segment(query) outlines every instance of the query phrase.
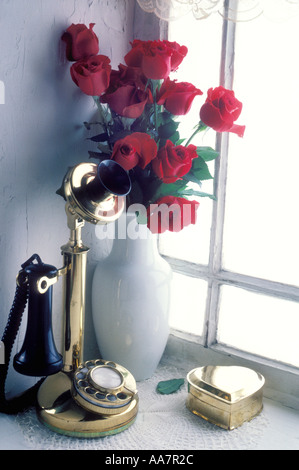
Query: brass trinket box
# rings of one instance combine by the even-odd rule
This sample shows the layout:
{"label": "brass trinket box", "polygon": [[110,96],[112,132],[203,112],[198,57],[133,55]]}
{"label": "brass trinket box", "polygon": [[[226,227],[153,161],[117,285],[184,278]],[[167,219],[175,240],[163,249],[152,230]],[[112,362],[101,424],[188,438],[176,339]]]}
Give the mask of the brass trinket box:
{"label": "brass trinket box", "polygon": [[261,412],[263,405],[263,388],[265,381],[262,375],[248,368],[235,366],[206,366],[193,369],[187,374],[188,388],[188,394],[186,404],[187,408],[193,413],[222,428],[230,430],[240,426],[246,421],[250,420]]}

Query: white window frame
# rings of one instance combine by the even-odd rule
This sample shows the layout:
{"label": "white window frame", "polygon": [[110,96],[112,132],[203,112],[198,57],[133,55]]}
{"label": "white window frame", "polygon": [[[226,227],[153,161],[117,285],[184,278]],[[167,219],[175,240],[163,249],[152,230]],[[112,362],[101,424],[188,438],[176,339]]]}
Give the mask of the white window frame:
{"label": "white window frame", "polygon": [[[216,136],[216,148],[220,153],[221,157],[215,161],[214,192],[217,196],[217,200],[213,204],[213,209],[209,261],[207,266],[177,259],[169,256],[164,256],[175,272],[208,281],[208,288],[203,337],[180,331],[175,329],[171,329],[171,336],[165,354],[170,358],[180,357],[192,360],[196,358],[202,364],[214,363],[221,364],[237,364],[253,368],[263,374],[266,379],[265,394],[299,410],[299,368],[243,351],[217,342],[217,331],[220,289],[222,285],[229,285],[264,294],[293,301],[299,302],[299,288],[285,284],[228,271],[222,268],[222,254],[225,208],[225,198],[228,162],[229,133],[221,133]],[[220,84],[226,88],[233,89],[234,65],[234,53],[236,22],[223,20],[222,49],[220,73]],[[235,9],[238,0],[225,0],[226,11]],[[160,22],[161,38],[165,38],[167,33],[167,26],[164,22]]]}

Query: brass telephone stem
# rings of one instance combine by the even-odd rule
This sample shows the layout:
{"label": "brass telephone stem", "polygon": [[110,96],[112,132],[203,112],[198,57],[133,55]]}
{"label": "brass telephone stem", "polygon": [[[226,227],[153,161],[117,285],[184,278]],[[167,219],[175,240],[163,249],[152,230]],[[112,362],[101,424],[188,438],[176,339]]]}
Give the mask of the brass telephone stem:
{"label": "brass telephone stem", "polygon": [[64,276],[63,287],[63,322],[64,326],[63,333],[63,349],[64,361],[63,372],[72,372],[78,368],[79,364],[83,362],[83,334],[85,314],[86,269],[88,248],[83,245],[81,237],[81,230],[84,225],[84,221],[74,214],[70,205],[66,203],[66,210],[68,222],[68,226],[70,230],[70,237],[68,243],[61,247],[63,258],[63,264],[66,272]]}
{"label": "brass telephone stem", "polygon": [[[133,377],[126,369],[122,373],[125,380],[125,393],[119,397],[115,394],[116,403],[110,401],[107,395],[91,397],[89,387],[81,386],[77,371],[85,362],[83,356],[83,333],[85,314],[85,297],[87,256],[89,248],[83,245],[81,237],[81,231],[86,221],[95,224],[100,223],[104,224],[116,220],[121,214],[125,206],[125,191],[130,190],[130,180],[123,170],[115,161],[110,160],[99,164],[110,171],[116,171],[116,175],[121,176],[120,191],[124,196],[117,196],[111,193],[111,197],[106,198],[106,186],[104,186],[104,199],[96,202],[91,199],[87,189],[89,184],[98,174],[98,165],[89,163],[82,163],[69,170],[64,179],[63,186],[63,191],[66,202],[65,208],[67,216],[67,224],[70,231],[68,242],[61,247],[63,259],[63,266],[58,272],[58,276],[63,276],[63,342],[62,346],[63,360],[63,370],[47,377],[39,388],[37,399],[37,413],[40,420],[53,431],[73,437],[101,437],[121,432],[134,422],[138,409],[138,394],[134,392],[136,385]],[[44,277],[39,283],[41,290],[45,289],[55,281]],[[126,391],[132,391],[132,398]],[[98,362],[92,361],[97,368]],[[101,360],[100,363],[110,364]]]}

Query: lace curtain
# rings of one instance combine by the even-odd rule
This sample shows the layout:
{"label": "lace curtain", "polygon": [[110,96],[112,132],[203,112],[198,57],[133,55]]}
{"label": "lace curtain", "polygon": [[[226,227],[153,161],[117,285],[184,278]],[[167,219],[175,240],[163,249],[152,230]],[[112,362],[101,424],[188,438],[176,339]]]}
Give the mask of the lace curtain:
{"label": "lace curtain", "polygon": [[217,12],[226,18],[236,21],[250,21],[264,14],[268,19],[276,21],[283,21],[299,13],[299,0],[235,0],[228,2],[224,0],[136,0],[144,11],[153,13],[162,20],[169,21],[175,20],[191,12],[197,20],[206,18],[212,14]]}

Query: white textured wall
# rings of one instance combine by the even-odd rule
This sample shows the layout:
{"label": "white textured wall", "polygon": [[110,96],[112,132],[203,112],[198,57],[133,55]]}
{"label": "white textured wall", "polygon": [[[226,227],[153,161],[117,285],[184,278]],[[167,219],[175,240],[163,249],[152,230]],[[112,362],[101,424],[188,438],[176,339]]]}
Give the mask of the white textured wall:
{"label": "white textured wall", "polygon": [[[5,104],[0,104],[0,296],[0,335],[4,329],[15,290],[15,278],[21,264],[36,251],[46,263],[61,267],[60,248],[68,239],[63,199],[55,194],[68,167],[88,159],[89,143],[85,140],[86,134],[82,123],[93,115],[94,110],[91,98],[83,95],[73,83],[69,74],[69,64],[64,57],[64,44],[60,39],[62,33],[72,23],[96,23],[94,29],[100,40],[100,53],[108,55],[114,67],[123,59],[133,35],[133,13],[136,0],[0,0],[0,81],[5,87]],[[102,247],[94,235],[94,227],[86,225],[83,231],[84,242],[91,248],[88,265],[88,280],[90,280],[95,261],[101,256]],[[55,332],[60,330],[60,310],[61,300],[60,284],[54,287],[54,316]],[[93,335],[89,310],[87,314],[88,352],[93,351]],[[9,385],[19,379],[10,372]]]}

